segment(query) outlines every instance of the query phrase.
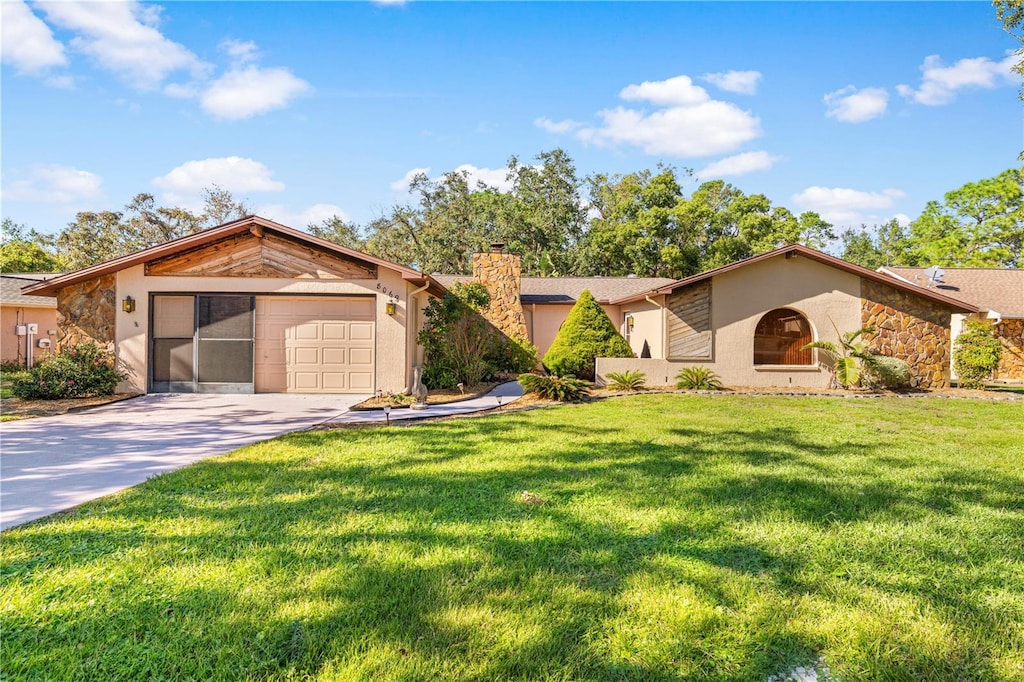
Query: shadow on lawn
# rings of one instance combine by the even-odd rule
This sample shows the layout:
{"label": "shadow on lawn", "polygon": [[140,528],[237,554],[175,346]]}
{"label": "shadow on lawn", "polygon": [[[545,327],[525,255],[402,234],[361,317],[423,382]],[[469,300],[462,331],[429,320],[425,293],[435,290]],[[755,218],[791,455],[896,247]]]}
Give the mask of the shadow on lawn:
{"label": "shadow on lawn", "polygon": [[[799,555],[753,542],[738,532],[743,523],[761,518],[791,519],[820,529],[869,521],[915,520],[968,503],[1006,509],[1020,499],[1018,480],[961,472],[915,487],[896,483],[870,442],[825,446],[786,428],[735,430],[714,437],[698,428],[671,427],[633,439],[618,429],[550,424],[560,443],[527,460],[503,461],[488,452],[533,447],[521,415],[403,429],[294,434],[283,441],[303,454],[267,462],[243,453],[203,463],[71,514],[95,513],[101,530],[67,530],[60,521],[27,525],[9,541],[12,554],[24,543],[27,556],[6,562],[3,582],[30,581],[44,570],[87,569],[100,560],[124,557],[127,567],[119,579],[103,584],[98,606],[40,623],[27,614],[7,618],[9,645],[44,647],[77,660],[76,676],[128,678],[116,660],[148,661],[149,669],[126,668],[131,674],[212,678],[314,676],[325,666],[352,677],[415,678],[448,671],[454,679],[675,679],[682,677],[757,679],[815,659],[821,643],[793,630],[784,610],[820,586],[807,582]],[[642,581],[693,591],[700,605],[732,615],[686,621],[684,631],[637,622],[635,631],[610,631],[609,623],[634,616],[624,598]],[[200,584],[183,590],[165,576],[240,566],[234,589]],[[968,648],[930,668],[996,676],[979,650]],[[938,609],[974,604],[972,618],[984,624],[993,619],[975,592],[955,600],[922,590]],[[782,612],[748,613],[737,583],[771,594]],[[915,678],[926,651],[884,662],[888,675]],[[857,466],[856,489],[835,483],[841,466]],[[378,444],[399,455],[374,459],[351,455]],[[661,520],[636,519],[648,510],[668,505],[674,513]],[[611,641],[641,637],[652,626],[650,649]],[[863,462],[829,464],[837,450],[862,456]],[[516,495],[531,490],[547,503],[527,506]],[[181,532],[167,521],[152,533],[150,519],[181,520]],[[610,504],[605,515],[588,513],[596,503]],[[194,521],[203,531],[184,531]]]}

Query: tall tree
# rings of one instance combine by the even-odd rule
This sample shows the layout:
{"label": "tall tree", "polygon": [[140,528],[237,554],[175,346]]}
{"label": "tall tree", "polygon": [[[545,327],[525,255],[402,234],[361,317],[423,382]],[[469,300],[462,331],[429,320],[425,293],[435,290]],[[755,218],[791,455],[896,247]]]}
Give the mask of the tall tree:
{"label": "tall tree", "polygon": [[51,273],[63,270],[63,265],[57,256],[43,246],[37,233],[28,230],[25,225],[14,223],[12,219],[4,217],[0,231],[0,272]]}
{"label": "tall tree", "polygon": [[365,249],[365,242],[357,225],[346,221],[340,215],[334,215],[318,223],[310,223],[307,227],[307,231],[314,236],[327,240],[352,249],[361,250]]}
{"label": "tall tree", "polygon": [[921,216],[910,224],[910,243],[917,260],[928,265],[971,267],[1019,267],[1024,264],[1021,251],[1024,240],[1024,168],[1007,170],[995,177],[968,183],[945,194],[943,204],[936,201],[929,202]]}
{"label": "tall tree", "polygon": [[859,230],[847,229],[841,236],[843,246],[842,259],[872,269],[888,265],[917,266],[917,256],[911,249],[908,232],[895,218],[894,219],[871,230],[862,225]]}

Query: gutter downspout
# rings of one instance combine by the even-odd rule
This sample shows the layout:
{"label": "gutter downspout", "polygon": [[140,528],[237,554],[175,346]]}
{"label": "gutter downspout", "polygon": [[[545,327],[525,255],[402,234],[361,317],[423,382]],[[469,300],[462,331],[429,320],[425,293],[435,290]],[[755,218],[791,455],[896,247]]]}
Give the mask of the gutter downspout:
{"label": "gutter downspout", "polygon": [[[419,305],[413,302],[417,295],[429,288],[430,284],[429,278],[425,284],[409,293],[407,297],[407,320],[411,319],[412,305]],[[422,360],[419,356],[419,347],[415,340],[419,330],[413,329],[410,324],[410,331],[412,335],[412,342],[414,353],[413,362],[409,363],[414,367],[418,364],[422,364]],[[407,385],[408,393],[411,395],[415,389],[411,384],[412,377],[411,374],[407,376]],[[417,316],[417,322],[419,322],[418,315]]]}

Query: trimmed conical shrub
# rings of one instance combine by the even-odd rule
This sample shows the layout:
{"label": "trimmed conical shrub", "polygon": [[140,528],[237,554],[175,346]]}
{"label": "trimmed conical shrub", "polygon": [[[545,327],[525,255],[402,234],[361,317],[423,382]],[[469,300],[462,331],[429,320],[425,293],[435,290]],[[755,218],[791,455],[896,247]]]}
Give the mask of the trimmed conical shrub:
{"label": "trimmed conical shrub", "polygon": [[588,290],[584,290],[573,307],[544,358],[542,363],[550,372],[559,376],[573,375],[581,379],[593,380],[595,375],[595,358],[600,357],[635,357],[629,344],[619,333],[604,310]]}

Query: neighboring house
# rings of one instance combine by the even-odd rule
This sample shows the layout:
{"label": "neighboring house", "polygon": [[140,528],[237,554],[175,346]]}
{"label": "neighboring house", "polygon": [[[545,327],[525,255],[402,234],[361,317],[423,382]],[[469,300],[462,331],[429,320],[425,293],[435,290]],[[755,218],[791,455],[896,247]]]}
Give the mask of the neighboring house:
{"label": "neighboring house", "polygon": [[[646,292],[674,281],[668,278],[609,277],[520,277],[520,256],[503,252],[501,244],[495,244],[492,253],[474,255],[474,276],[462,275],[433,275],[446,288],[457,282],[466,283],[475,279],[488,286],[493,298],[504,299],[491,308],[503,311],[514,306],[517,298],[523,314],[526,337],[537,347],[540,357],[544,356],[579,296],[585,290],[589,290],[639,356],[647,339],[633,332],[635,323],[629,313],[611,301]],[[502,316],[491,313],[493,318]]]}
{"label": "neighboring house", "polygon": [[408,389],[414,364],[419,361],[415,336],[428,295],[441,295],[445,289],[424,273],[328,242],[260,217],[247,217],[129,255],[25,287],[23,294],[54,297],[61,322],[56,343],[63,346],[90,339],[112,349],[131,376],[118,389],[145,392],[268,392],[345,393],[400,392]]}
{"label": "neighboring house", "polygon": [[[993,322],[993,328],[1003,347],[1000,363],[993,376],[996,381],[1024,382],[1024,269],[962,268],[945,268],[941,281],[935,282],[925,273],[925,268],[897,267],[882,267],[879,271],[952,298],[966,302],[976,307],[979,312],[973,315],[953,314],[951,322],[951,339],[955,342],[956,337],[963,331],[964,323],[968,318],[987,319]],[[951,368],[952,375],[955,379],[955,369]]]}
{"label": "neighboring house", "polygon": [[[52,298],[22,294],[21,288],[57,276],[53,274],[31,273],[2,273],[0,277],[0,355],[3,362],[25,366],[30,352],[33,358],[43,357],[52,346],[57,333],[56,302]],[[29,335],[30,325],[35,325],[36,333]]]}
{"label": "neighboring house", "polygon": [[838,334],[874,325],[876,332],[868,338],[869,346],[880,353],[907,361],[914,386],[939,389],[948,386],[951,344],[949,332],[951,315],[976,313],[978,307],[883,273],[875,272],[803,246],[792,245],[668,284],[655,290],[609,302],[634,318],[633,334],[651,339],[652,359],[599,359],[596,366],[599,382],[611,371],[644,370],[651,384],[670,384],[683,366],[700,365],[715,371],[727,386],[827,387],[832,379],[817,351],[802,348],[813,340],[838,340]]}

